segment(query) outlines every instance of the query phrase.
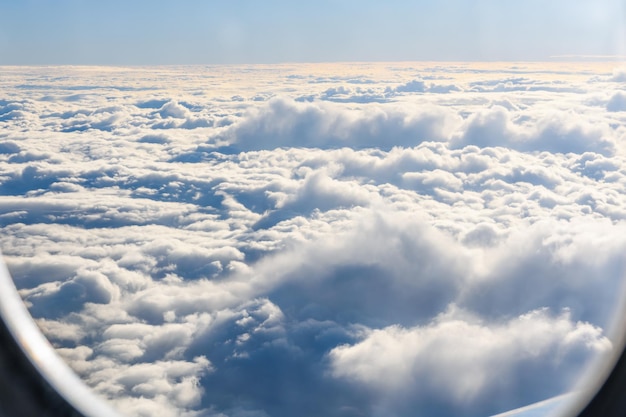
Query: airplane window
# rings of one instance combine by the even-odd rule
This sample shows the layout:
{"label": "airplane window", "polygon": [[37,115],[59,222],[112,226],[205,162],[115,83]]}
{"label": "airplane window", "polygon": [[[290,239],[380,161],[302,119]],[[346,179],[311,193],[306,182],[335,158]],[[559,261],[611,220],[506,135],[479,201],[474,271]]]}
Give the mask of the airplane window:
{"label": "airplane window", "polygon": [[[625,1],[574,2],[426,1],[420,2],[328,1],[309,5],[286,2],[108,2],[100,4],[64,0],[0,4],[0,248],[6,268],[0,275],[3,350],[0,359],[0,415],[38,414],[52,406],[51,415],[264,417],[303,416],[558,416],[579,411],[611,369],[622,350],[626,230],[626,26]],[[611,389],[624,377],[615,372],[605,393],[590,402],[584,417],[611,403]]]}

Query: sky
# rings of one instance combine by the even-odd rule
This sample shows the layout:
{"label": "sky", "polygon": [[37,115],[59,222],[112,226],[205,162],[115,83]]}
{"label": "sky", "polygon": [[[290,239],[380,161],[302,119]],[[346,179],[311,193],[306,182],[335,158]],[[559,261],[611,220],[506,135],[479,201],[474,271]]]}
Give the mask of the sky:
{"label": "sky", "polygon": [[[586,388],[583,375],[613,351],[617,332],[614,322],[624,288],[626,235],[626,69],[619,63],[448,63],[444,62],[123,67],[0,67],[0,251],[29,310],[60,355],[94,391],[130,417],[241,417],[334,416],[341,417],[490,416]],[[507,415],[536,415],[563,403],[557,399]]]}
{"label": "sky", "polygon": [[238,0],[229,2],[188,0],[178,2],[141,0],[130,2],[119,0],[103,2],[76,0],[44,1],[17,1],[1,0],[0,5],[0,65],[57,64],[124,65],[309,62],[366,61],[479,61],[524,60],[545,61],[557,56],[590,56],[626,55],[625,6],[622,0],[556,0],[550,1],[442,0],[380,2],[371,0],[324,0],[312,2]]}

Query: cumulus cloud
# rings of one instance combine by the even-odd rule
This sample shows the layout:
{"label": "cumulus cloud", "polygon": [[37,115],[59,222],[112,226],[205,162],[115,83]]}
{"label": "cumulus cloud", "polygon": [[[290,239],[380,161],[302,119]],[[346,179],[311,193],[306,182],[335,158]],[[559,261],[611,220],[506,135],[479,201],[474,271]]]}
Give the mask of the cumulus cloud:
{"label": "cumulus cloud", "polygon": [[[437,317],[427,326],[406,328],[396,325],[375,330],[363,329],[360,341],[352,345],[341,345],[329,351],[332,375],[370,388],[378,398],[380,408],[405,409],[426,409],[437,415],[462,413],[467,404],[482,402],[477,398],[482,395],[496,396],[501,403],[515,402],[509,392],[535,390],[538,397],[547,391],[561,391],[566,387],[551,387],[556,381],[544,381],[537,379],[537,369],[548,369],[552,372],[576,372],[581,356],[589,352],[608,352],[611,347],[610,341],[601,335],[601,330],[587,323],[573,322],[567,311],[553,317],[545,310],[534,310],[503,323],[487,324],[453,307]],[[490,413],[486,409],[476,411]]]}
{"label": "cumulus cloud", "polygon": [[582,121],[573,114],[562,113],[546,115],[535,121],[530,128],[527,123],[523,124],[517,123],[512,119],[510,111],[500,106],[495,106],[489,109],[471,116],[467,122],[465,128],[451,140],[451,146],[456,147],[462,147],[468,145],[487,147],[501,146],[522,151],[546,151],[554,153],[577,153],[592,152],[610,156],[615,150],[615,141],[614,134],[609,126],[604,123],[593,124],[586,121]]}
{"label": "cumulus cloud", "polygon": [[15,154],[20,152],[20,147],[14,142],[6,141],[8,142],[4,142],[0,143],[0,153],[5,154]]}
{"label": "cumulus cloud", "polygon": [[389,149],[394,146],[414,146],[425,140],[443,140],[459,118],[444,108],[414,108],[408,112],[404,109],[367,106],[358,112],[325,102],[307,103],[299,103],[289,98],[274,98],[265,106],[251,110],[252,113],[223,133],[223,137],[238,149],[245,150],[273,149],[280,147],[315,147],[328,148],[351,147],[356,148],[375,147],[383,149]]}
{"label": "cumulus cloud", "polygon": [[626,93],[622,91],[618,91],[613,94],[607,104],[607,110],[613,112],[626,111]]}
{"label": "cumulus cloud", "polygon": [[421,79],[415,79],[393,87],[387,87],[385,90],[386,93],[392,95],[406,93],[448,93],[456,91],[461,91],[461,88],[453,84],[447,85],[440,85],[432,83],[428,83]]}
{"label": "cumulus cloud", "polygon": [[44,333],[84,381],[130,416],[369,416],[444,415],[472,416],[493,414],[567,392],[590,363],[611,351],[616,329],[613,315],[623,289],[626,213],[622,97],[604,72],[595,78],[587,67],[473,65],[377,64],[369,66],[311,67],[214,67],[209,78],[205,68],[27,68],[7,73],[0,105],[0,247],[23,297]]}
{"label": "cumulus cloud", "polygon": [[626,82],[626,68],[622,67],[620,68],[615,68],[612,73],[610,80],[616,82]]}

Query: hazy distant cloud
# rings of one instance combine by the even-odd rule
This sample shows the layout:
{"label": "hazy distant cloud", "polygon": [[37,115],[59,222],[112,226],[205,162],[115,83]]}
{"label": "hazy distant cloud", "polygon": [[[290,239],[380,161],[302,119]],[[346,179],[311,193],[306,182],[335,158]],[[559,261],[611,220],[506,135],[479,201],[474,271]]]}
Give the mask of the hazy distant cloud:
{"label": "hazy distant cloud", "polygon": [[453,84],[447,85],[440,85],[432,83],[428,83],[421,79],[415,79],[399,85],[395,87],[387,87],[385,90],[386,93],[392,95],[396,94],[409,93],[447,93],[461,91],[461,88]]}
{"label": "hazy distant cloud", "polygon": [[626,82],[626,69],[625,67],[621,67],[619,68],[615,68],[613,71],[612,76],[609,80],[616,82]]}
{"label": "hazy distant cloud", "polygon": [[585,93],[586,90],[576,85],[569,85],[556,80],[546,82],[532,79],[525,77],[512,77],[504,79],[493,79],[482,81],[471,82],[469,91],[485,93],[495,93],[524,91],[529,92],[571,93]]}
{"label": "hazy distant cloud", "polygon": [[166,144],[170,142],[172,140],[165,135],[159,134],[148,134],[143,136],[139,139],[139,142],[145,143],[160,144]]}
{"label": "hazy distant cloud", "polygon": [[389,91],[394,91],[399,93],[408,92],[408,93],[417,92],[423,93],[428,89],[424,81],[417,79],[408,82],[396,87]]}
{"label": "hazy distant cloud", "polygon": [[[297,97],[295,101],[305,101],[312,102],[318,100],[328,101],[342,103],[387,103],[396,101],[401,98],[429,93],[444,94],[463,91],[461,87],[453,84],[438,84],[426,82],[422,79],[415,79],[398,85],[390,86],[388,85],[383,87],[368,79],[360,80],[345,80],[338,79],[342,84],[328,88],[320,93],[301,96]],[[325,80],[325,82],[333,82],[334,80]],[[342,82],[347,82],[352,85],[346,85]],[[354,84],[361,84],[355,87]]]}

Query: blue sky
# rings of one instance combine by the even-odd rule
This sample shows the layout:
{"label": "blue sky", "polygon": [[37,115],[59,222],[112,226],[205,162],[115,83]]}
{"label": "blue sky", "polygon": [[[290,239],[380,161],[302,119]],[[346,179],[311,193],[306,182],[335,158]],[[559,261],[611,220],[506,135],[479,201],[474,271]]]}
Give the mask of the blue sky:
{"label": "blue sky", "polygon": [[0,0],[0,64],[186,64],[428,60],[547,60],[556,55],[624,55],[624,0],[539,1],[458,0],[381,2],[370,0],[322,0],[317,2],[269,1],[264,2],[244,0],[226,2],[191,0],[174,2],[141,0],[130,2],[118,0],[104,2],[73,0],[47,1],[16,1]]}

